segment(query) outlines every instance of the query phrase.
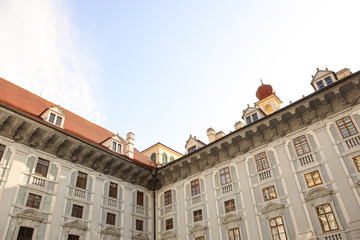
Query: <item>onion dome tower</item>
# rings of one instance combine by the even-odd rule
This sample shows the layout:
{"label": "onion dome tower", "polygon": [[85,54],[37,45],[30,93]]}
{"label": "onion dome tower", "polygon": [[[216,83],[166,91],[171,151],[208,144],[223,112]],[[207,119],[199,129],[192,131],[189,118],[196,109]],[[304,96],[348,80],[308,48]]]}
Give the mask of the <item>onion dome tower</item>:
{"label": "onion dome tower", "polygon": [[280,109],[281,100],[277,97],[274,90],[271,85],[267,84],[263,84],[262,79],[261,82],[261,87],[260,85],[256,92],[256,96],[259,100],[256,104],[260,109],[268,115]]}

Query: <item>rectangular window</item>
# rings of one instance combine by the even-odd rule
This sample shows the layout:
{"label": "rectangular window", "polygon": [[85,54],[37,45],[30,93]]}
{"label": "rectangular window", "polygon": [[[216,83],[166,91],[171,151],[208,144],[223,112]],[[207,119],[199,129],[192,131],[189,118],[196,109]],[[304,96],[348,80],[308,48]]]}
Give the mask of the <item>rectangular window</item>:
{"label": "rectangular window", "polygon": [[255,159],[258,172],[259,171],[261,171],[265,169],[269,168],[268,160],[267,159],[266,154],[265,152],[261,152],[261,153],[255,155]]}
{"label": "rectangular window", "polygon": [[111,213],[107,213],[106,224],[113,225],[115,225],[115,221],[116,215]]}
{"label": "rectangular window", "polygon": [[68,236],[68,240],[79,240],[79,236],[78,235],[74,235],[70,234]]}
{"label": "rectangular window", "polygon": [[31,228],[25,227],[20,227],[17,238],[17,240],[30,240],[32,239],[33,231],[35,229]]}
{"label": "rectangular window", "polygon": [[42,197],[38,195],[30,193],[29,192],[28,198],[26,204],[27,208],[28,207],[39,209],[40,204],[41,200]]}
{"label": "rectangular window", "polygon": [[57,116],[55,124],[58,126],[61,126],[62,118],[63,117]]}
{"label": "rectangular window", "polygon": [[143,221],[141,220],[136,220],[136,230],[141,231],[143,231]]}
{"label": "rectangular window", "polygon": [[332,83],[333,83],[333,82],[330,76],[324,79],[328,86],[329,85]]}
{"label": "rectangular window", "polygon": [[231,182],[231,178],[230,174],[229,167],[226,167],[224,168],[219,171],[220,173],[221,185],[223,185],[227,184]]}
{"label": "rectangular window", "polygon": [[229,240],[241,240],[240,236],[240,232],[239,228],[233,228],[228,230]]}
{"label": "rectangular window", "polygon": [[196,146],[192,146],[194,147],[190,147],[188,150],[188,153],[194,152],[196,150]]}
{"label": "rectangular window", "polygon": [[201,237],[196,237],[195,240],[205,240],[205,237],[203,236],[199,236]]}
{"label": "rectangular window", "polygon": [[71,216],[79,218],[82,218],[83,211],[83,207],[78,205],[73,204],[72,212]]}
{"label": "rectangular window", "polygon": [[45,159],[38,158],[37,164],[35,170],[35,174],[45,177],[47,176],[47,174],[49,166],[49,161],[47,160],[43,160]]}
{"label": "rectangular window", "polygon": [[203,220],[202,219],[202,210],[200,209],[193,212],[194,223],[195,222]]}
{"label": "rectangular window", "polygon": [[121,153],[121,151],[122,145],[120,144],[118,144],[117,152],[120,153]]}
{"label": "rectangular window", "polygon": [[81,189],[86,189],[87,178],[87,174],[79,171],[78,174],[76,183],[76,187],[83,188]]}
{"label": "rectangular window", "polygon": [[110,181],[109,190],[109,197],[115,198],[116,200],[117,196],[117,192],[118,184],[111,182]]}
{"label": "rectangular window", "polygon": [[191,195],[194,196],[199,194],[200,192],[200,190],[199,179],[198,179],[191,181]]}
{"label": "rectangular window", "polygon": [[252,114],[253,123],[254,122],[258,120],[258,116],[257,113],[256,113]]}
{"label": "rectangular window", "polygon": [[248,124],[252,123],[251,117],[249,116],[247,117],[246,118],[246,123]]}
{"label": "rectangular window", "polygon": [[343,138],[346,138],[353,135],[357,134],[358,132],[351,119],[349,116],[347,116],[343,118],[336,121],[336,123],[340,131]]}
{"label": "rectangular window", "polygon": [[6,147],[5,145],[1,145],[0,143],[0,162],[1,160],[3,155]]}
{"label": "rectangular window", "polygon": [[353,160],[355,164],[355,166],[360,173],[360,155],[355,157],[354,156]]}
{"label": "rectangular window", "polygon": [[298,156],[300,156],[311,151],[306,138],[303,134],[302,136],[296,137],[298,138],[293,139],[293,143],[294,145]]}
{"label": "rectangular window", "polygon": [[286,232],[285,229],[282,217],[281,216],[270,219],[269,222],[273,239],[286,240],[287,240]]}
{"label": "rectangular window", "polygon": [[172,195],[171,190],[169,190],[164,193],[164,198],[165,206],[168,205],[172,204]]}
{"label": "rectangular window", "polygon": [[305,174],[305,179],[308,187],[311,187],[322,184],[322,182],[319,171],[318,170]]}
{"label": "rectangular window", "polygon": [[173,229],[173,218],[169,218],[171,219],[167,219],[165,222],[166,231],[167,230]]}
{"label": "rectangular window", "polygon": [[338,230],[339,229],[335,216],[329,203],[328,203],[315,207],[318,217],[323,233],[331,231]]}
{"label": "rectangular window", "polygon": [[55,119],[55,114],[54,113],[50,113],[49,118],[49,120],[47,120],[51,123],[54,123]]}
{"label": "rectangular window", "polygon": [[236,210],[235,203],[234,199],[232,199],[224,202],[225,208],[225,213],[231,212]]}
{"label": "rectangular window", "polygon": [[117,143],[113,141],[112,144],[112,150],[115,151],[116,151],[117,144],[115,144]]}
{"label": "rectangular window", "polygon": [[275,188],[273,185],[262,189],[264,200],[265,201],[267,201],[277,198],[276,191],[275,192]]}
{"label": "rectangular window", "polygon": [[321,89],[325,87],[325,86],[322,80],[316,83],[319,89]]}
{"label": "rectangular window", "polygon": [[144,205],[144,193],[139,191],[137,191],[137,205],[142,206]]}

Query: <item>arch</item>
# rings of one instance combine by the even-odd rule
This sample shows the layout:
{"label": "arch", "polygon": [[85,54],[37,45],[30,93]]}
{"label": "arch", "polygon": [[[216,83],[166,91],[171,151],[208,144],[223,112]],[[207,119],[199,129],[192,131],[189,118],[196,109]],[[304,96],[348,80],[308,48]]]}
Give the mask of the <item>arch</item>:
{"label": "arch", "polygon": [[273,111],[272,107],[268,104],[265,106],[265,111],[267,114],[271,114]]}
{"label": "arch", "polygon": [[157,154],[153,153],[151,155],[151,161],[155,163],[156,163],[156,155]]}
{"label": "arch", "polygon": [[169,162],[174,161],[174,157],[172,156],[170,156],[169,161],[171,161]]}
{"label": "arch", "polygon": [[167,163],[167,154],[164,152],[162,156],[163,158],[163,163]]}

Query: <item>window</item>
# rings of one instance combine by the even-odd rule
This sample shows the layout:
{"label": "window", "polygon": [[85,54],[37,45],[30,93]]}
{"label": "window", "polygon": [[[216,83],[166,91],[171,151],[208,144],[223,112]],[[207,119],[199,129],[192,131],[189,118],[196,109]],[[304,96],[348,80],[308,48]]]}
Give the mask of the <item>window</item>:
{"label": "window", "polygon": [[193,211],[193,214],[194,222],[201,221],[202,219],[202,211],[200,208],[199,210]]}
{"label": "window", "polygon": [[235,203],[234,199],[232,199],[224,202],[225,208],[225,213],[228,213],[236,210]]}
{"label": "window", "polygon": [[169,162],[174,161],[174,157],[172,156],[170,156],[169,161],[171,161]]}
{"label": "window", "polygon": [[83,208],[82,206],[77,205],[73,204],[72,212],[71,216],[79,218],[82,218]]}
{"label": "window", "polygon": [[268,187],[262,189],[264,200],[265,201],[267,201],[277,198],[276,191],[275,192],[275,188],[272,184],[272,186]]}
{"label": "window", "polygon": [[173,229],[173,218],[169,218],[171,219],[167,219],[165,222],[166,231],[167,230]]}
{"label": "window", "polygon": [[152,153],[151,157],[151,161],[155,163],[156,163],[156,154],[154,153]]}
{"label": "window", "polygon": [[120,153],[121,153],[122,145],[118,143],[117,146],[117,152]]}
{"label": "window", "polygon": [[17,238],[17,240],[30,240],[32,239],[33,231],[35,229],[31,228],[25,227],[20,227]]}
{"label": "window", "polygon": [[106,224],[113,225],[115,225],[115,221],[116,215],[111,213],[107,213]]}
{"label": "window", "polygon": [[311,151],[306,138],[304,135],[301,136],[294,139],[293,140],[294,145],[298,156],[300,156]]}
{"label": "window", "polygon": [[319,89],[326,87],[325,86],[322,80],[316,83]]}
{"label": "window", "polygon": [[141,231],[143,231],[143,221],[141,220],[136,220],[136,230]]}
{"label": "window", "polygon": [[201,237],[196,237],[195,240],[205,240],[205,237],[203,236],[199,236]]}
{"label": "window", "polygon": [[163,163],[167,163],[167,154],[165,153],[163,153],[162,157],[163,155]]}
{"label": "window", "polygon": [[78,174],[76,183],[76,187],[83,188],[81,189],[86,189],[87,175],[88,174],[79,171]]}
{"label": "window", "polygon": [[142,192],[137,191],[137,205],[142,206],[144,205],[144,193]]}
{"label": "window", "polygon": [[57,115],[53,113],[50,113],[48,120],[49,122],[54,124],[58,126],[61,126],[62,122],[62,117]]}
{"label": "window", "polygon": [[113,141],[112,144],[112,150],[115,151],[116,151],[117,146],[116,142]]}
{"label": "window", "polygon": [[79,236],[78,235],[74,235],[70,234],[68,236],[68,240],[79,240]]}
{"label": "window", "polygon": [[196,146],[193,146],[188,149],[188,153],[194,152],[196,150]]}
{"label": "window", "polygon": [[118,185],[116,183],[110,182],[109,189],[109,197],[116,198],[117,198],[117,191]]}
{"label": "window", "polygon": [[238,240],[242,239],[240,237],[240,232],[239,228],[233,228],[228,230],[229,240]]}
{"label": "window", "polygon": [[1,160],[5,150],[6,146],[5,145],[1,145],[0,143],[0,160]]}
{"label": "window", "polygon": [[37,164],[35,170],[35,174],[45,177],[47,176],[48,169],[49,165],[49,161],[39,158],[38,159]]}
{"label": "window", "polygon": [[246,120],[247,124],[253,123],[252,122],[251,117],[249,116],[245,118],[247,119]]}
{"label": "window", "polygon": [[164,195],[165,206],[168,205],[172,204],[172,195],[171,190],[169,190],[165,192]]}
{"label": "window", "polygon": [[261,152],[263,153],[256,154],[255,157],[256,164],[258,172],[259,171],[261,171],[265,169],[269,168],[269,166],[267,158],[265,152]]}
{"label": "window", "polygon": [[360,172],[360,155],[355,157],[354,156],[353,160],[358,171]]}
{"label": "window", "polygon": [[41,196],[30,193],[29,192],[28,198],[26,204],[27,208],[28,207],[39,209],[42,196],[41,198]]}
{"label": "window", "polygon": [[256,113],[252,114],[253,123],[254,122],[258,120],[258,116],[257,113]]}
{"label": "window", "polygon": [[354,125],[350,117],[348,116],[345,117],[336,121],[336,123],[341,133],[343,138],[345,138],[354,135],[358,133],[357,130]]}
{"label": "window", "polygon": [[286,232],[285,229],[282,217],[280,216],[278,217],[276,217],[269,220],[269,222],[271,230],[272,236],[274,240],[276,239],[283,240],[287,240]]}
{"label": "window", "polygon": [[229,169],[227,166],[226,168],[224,168],[219,171],[220,173],[221,185],[223,185],[227,184],[231,182],[231,178],[230,174]]}
{"label": "window", "polygon": [[318,170],[305,174],[305,179],[308,187],[311,187],[322,184],[322,181]]}
{"label": "window", "polygon": [[332,84],[330,83],[334,83],[333,82],[330,76],[324,79],[327,85]]}
{"label": "window", "polygon": [[112,140],[112,145],[111,150],[115,151],[119,153],[121,153],[122,145],[120,143],[113,141]]}
{"label": "window", "polygon": [[199,194],[200,192],[200,190],[199,179],[198,179],[191,181],[191,195],[194,196]]}
{"label": "window", "polygon": [[329,203],[328,203],[315,207],[321,227],[323,233],[331,231],[338,230],[339,229],[335,216]]}

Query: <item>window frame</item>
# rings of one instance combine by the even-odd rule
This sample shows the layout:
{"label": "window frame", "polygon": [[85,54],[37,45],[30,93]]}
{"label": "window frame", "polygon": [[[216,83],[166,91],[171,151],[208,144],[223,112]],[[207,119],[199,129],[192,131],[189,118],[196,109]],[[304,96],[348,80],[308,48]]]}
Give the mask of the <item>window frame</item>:
{"label": "window frame", "polygon": [[196,180],[191,181],[190,185],[191,187],[191,196],[195,196],[200,194],[200,183],[199,179],[194,179]]}
{"label": "window frame", "polygon": [[6,145],[0,144],[0,163],[2,159],[2,158],[4,155],[6,149]]}
{"label": "window frame", "polygon": [[[277,195],[276,190],[274,185],[269,186],[264,188],[262,188],[263,198],[265,202],[268,201],[272,200],[277,198]],[[265,196],[265,191],[269,192],[268,193],[269,198],[268,200]],[[273,189],[273,191],[271,191],[269,190]],[[274,195],[276,196],[273,196]]]}
{"label": "window frame", "polygon": [[173,229],[173,218],[168,218],[170,219],[166,219],[165,222],[165,230],[169,230]]}
{"label": "window frame", "polygon": [[[230,168],[228,167],[226,167],[219,170],[220,177],[220,181],[222,186],[225,185],[230,184],[232,181],[231,177]],[[223,176],[225,176],[224,181],[225,179],[224,183],[222,177]],[[228,176],[230,178],[227,178],[227,174]],[[227,169],[227,172],[224,170]],[[221,172],[224,171],[223,173]]]}
{"label": "window frame", "polygon": [[359,173],[360,171],[360,155],[356,156],[355,156],[352,158],[354,162],[355,166]]}
{"label": "window frame", "polygon": [[[321,175],[319,171],[320,170],[315,170],[304,174],[305,181],[308,187],[309,188],[320,185],[323,183],[322,180]],[[320,183],[316,183],[314,177],[314,176],[317,172],[319,176]],[[311,175],[309,176],[311,176],[311,181],[312,179],[313,185],[311,186],[309,186],[309,184],[307,176]]]}
{"label": "window frame", "polygon": [[[264,152],[261,152],[255,155],[254,156],[256,167],[258,172],[260,172],[270,168],[269,162],[267,158],[266,151],[262,151]],[[263,162],[264,158],[266,161],[267,166],[265,169],[264,164],[264,160]],[[259,167],[258,162],[260,161],[262,169],[259,169]],[[260,154],[264,154],[265,157],[261,157],[263,156]],[[259,156],[259,159],[257,159],[257,156]]]}
{"label": "window frame", "polygon": [[27,235],[27,231],[30,231],[31,233],[31,238],[29,239],[32,239],[34,234],[34,230],[36,229],[30,227],[24,226],[20,226],[18,232],[16,239],[18,239],[23,228],[23,232],[22,237],[28,238],[29,237],[30,237],[30,236],[26,236]]}
{"label": "window frame", "polygon": [[258,114],[257,113],[253,113],[251,116],[253,122],[257,121],[258,120],[259,120]]}
{"label": "window frame", "polygon": [[136,230],[139,231],[144,231],[144,221],[142,220],[136,219]]}
{"label": "window frame", "polygon": [[[270,230],[273,240],[275,239],[273,232],[273,228],[274,230],[275,228],[278,234],[276,235],[280,236],[279,231],[279,229],[278,228],[282,226],[284,230],[285,238],[286,240],[288,239],[287,236],[285,225],[284,221],[283,220],[282,216],[279,216],[269,219],[269,222]],[[278,225],[277,219],[280,218],[282,223],[283,224]],[[272,226],[271,223],[272,220],[276,221],[275,222],[275,226]]]}
{"label": "window frame", "polygon": [[[39,157],[36,163],[35,169],[34,170],[34,174],[42,177],[47,178],[47,176],[50,164],[50,161]],[[43,174],[43,169],[47,169],[45,171],[45,174]],[[38,170],[38,166],[40,166],[40,170]],[[47,163],[47,165],[45,164],[43,163]],[[41,162],[41,163],[39,162],[40,160]]]}
{"label": "window frame", "polygon": [[[87,182],[88,174],[80,171],[77,171],[77,175],[76,182],[75,186],[82,189],[86,189],[87,187]],[[83,177],[81,176],[85,176],[85,178]]]}
{"label": "window frame", "polygon": [[193,212],[193,220],[194,224],[196,222],[202,221],[203,219],[202,209],[198,209],[194,211]]}
{"label": "window frame", "polygon": [[[32,193],[28,193],[28,198],[27,198],[25,206],[28,207],[38,209],[40,209],[41,202],[42,196],[37,194]],[[32,199],[29,198],[32,197]]]}
{"label": "window frame", "polygon": [[72,234],[69,234],[67,240],[79,240],[80,238],[80,236]]}
{"label": "window frame", "polygon": [[[358,131],[355,125],[350,116],[349,114],[348,116],[346,116],[335,121],[336,125],[337,125],[338,129],[340,132],[343,139],[353,136],[359,133],[358,132]],[[343,133],[340,128],[341,126],[345,126],[346,130],[349,135],[345,137]],[[357,133],[351,133],[348,127],[348,124],[351,124],[352,125],[356,132]],[[351,121],[349,123],[345,123],[345,119],[347,118]],[[338,122],[341,121],[343,122],[343,125],[339,126]]]}
{"label": "window frame", "polygon": [[252,123],[252,119],[251,116],[248,116],[244,119],[246,120],[246,124],[251,124]]}
{"label": "window frame", "polygon": [[[61,127],[63,126],[64,117],[52,111],[49,111],[49,112],[47,120],[48,122],[56,126]],[[54,117],[51,122],[51,118],[52,114]],[[60,123],[59,121],[60,118]]]}
{"label": "window frame", "polygon": [[156,153],[152,153],[150,158],[152,162],[156,163]]}
{"label": "window frame", "polygon": [[[315,211],[317,215],[320,226],[321,229],[323,233],[326,233],[338,230],[340,229],[334,212],[330,203],[324,203],[326,204],[322,204],[315,207]],[[331,213],[333,215],[337,228],[335,229],[331,229],[328,218],[328,214]],[[318,208],[321,207],[326,206],[324,205],[328,205],[329,206],[331,211],[326,213],[324,209],[324,214],[319,214],[318,212]],[[323,228],[322,222],[319,215],[324,215],[326,222],[331,230],[327,231]]]}
{"label": "window frame", "polygon": [[[324,78],[325,83],[328,85],[332,84],[334,82],[331,77],[332,76],[327,76],[329,77]],[[330,80],[330,84],[329,82]]]}
{"label": "window frame", "polygon": [[[232,199],[224,201],[224,207],[225,213],[227,213],[231,212],[236,211],[236,208],[235,199]],[[227,204],[228,202],[228,206]]]}
{"label": "window frame", "polygon": [[[230,240],[231,238],[230,232],[231,233],[232,231],[233,237],[234,240],[241,240],[240,230],[239,227],[235,227],[235,228],[228,229],[228,236]],[[235,238],[237,237],[235,233],[236,232],[237,232],[239,237],[238,239]]]}
{"label": "window frame", "polygon": [[[325,85],[323,80],[319,80],[321,81],[317,81],[316,84],[318,88],[319,89],[321,89],[327,86]],[[322,86],[321,87],[319,83],[321,83]]]}
{"label": "window frame", "polygon": [[74,203],[72,208],[71,215],[73,217],[74,217],[82,219],[83,214],[84,206],[79,205],[75,204]]}
{"label": "window frame", "polygon": [[116,220],[116,214],[108,212],[107,213],[106,220],[106,224],[115,226]]}
{"label": "window frame", "polygon": [[197,146],[195,145],[193,146],[188,149],[188,153],[191,153],[197,150]]}
{"label": "window frame", "polygon": [[140,191],[137,191],[137,205],[140,206],[144,206],[144,193]]}
{"label": "window frame", "polygon": [[169,191],[165,191],[164,194],[164,205],[167,206],[172,204],[172,190],[167,190]]}
{"label": "window frame", "polygon": [[205,237],[203,236],[198,236],[200,237],[196,237],[195,240],[205,240]]}
{"label": "window frame", "polygon": [[[311,152],[311,149],[309,144],[305,135],[301,135],[301,136],[294,138],[293,141],[294,147],[298,157]],[[304,142],[309,150],[308,152],[305,152],[303,145]],[[302,152],[300,155],[297,147],[298,146],[300,146]],[[304,137],[305,141],[301,141],[301,137]],[[295,143],[296,139],[298,142],[299,143]]]}
{"label": "window frame", "polygon": [[108,197],[110,197],[116,199],[117,199],[118,191],[118,184],[113,182],[110,182],[109,185],[109,190]]}

